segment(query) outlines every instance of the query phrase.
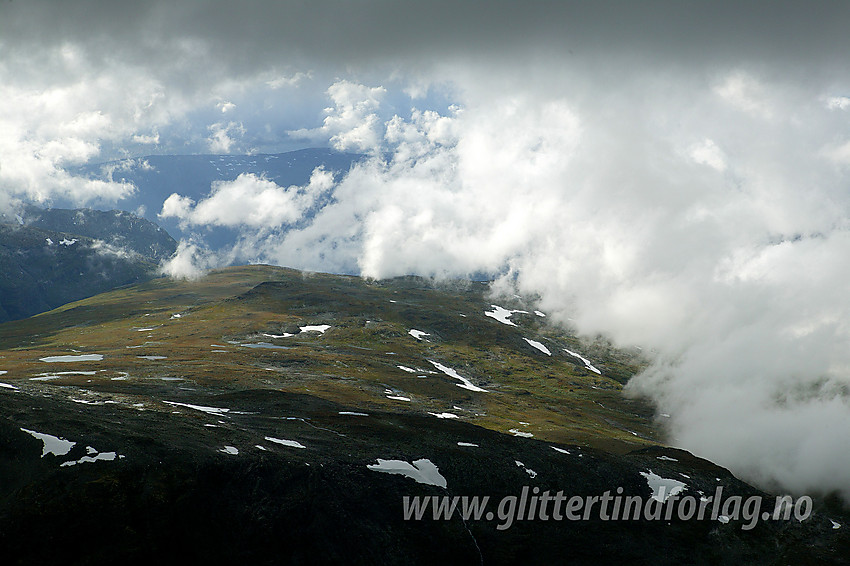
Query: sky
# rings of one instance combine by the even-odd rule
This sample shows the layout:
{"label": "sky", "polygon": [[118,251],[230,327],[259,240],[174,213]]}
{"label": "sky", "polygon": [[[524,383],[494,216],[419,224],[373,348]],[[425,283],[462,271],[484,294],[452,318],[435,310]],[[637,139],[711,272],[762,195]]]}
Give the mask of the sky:
{"label": "sky", "polygon": [[161,153],[258,153],[319,146],[363,153],[367,158],[342,177],[318,169],[304,186],[283,187],[254,174],[213,186],[205,199],[171,194],[159,214],[191,226],[230,226],[242,235],[233,247],[213,254],[201,240],[184,241],[165,271],[178,277],[230,262],[260,261],[304,269],[387,277],[412,273],[433,277],[498,276],[495,289],[538,294],[542,311],[586,336],[604,335],[622,346],[640,345],[654,361],[626,390],[656,402],[669,442],[715,461],[763,487],[799,493],[839,492],[850,500],[850,222],[850,33],[850,4],[843,2],[564,2],[336,0],[280,1],[59,2],[3,0],[0,11],[0,209],[64,198],[79,204],[116,203],[137,189],[133,185],[72,176],[70,166]]}

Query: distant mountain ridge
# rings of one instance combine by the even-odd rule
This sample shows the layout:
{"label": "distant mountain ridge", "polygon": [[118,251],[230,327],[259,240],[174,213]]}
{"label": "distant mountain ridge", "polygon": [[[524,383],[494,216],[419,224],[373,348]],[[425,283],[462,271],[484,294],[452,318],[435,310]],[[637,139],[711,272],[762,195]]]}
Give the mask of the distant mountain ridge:
{"label": "distant mountain ridge", "polygon": [[[176,193],[197,201],[210,195],[212,183],[234,181],[240,174],[248,173],[264,177],[282,187],[307,184],[314,169],[321,167],[337,175],[346,173],[355,162],[363,158],[361,154],[337,152],[326,148],[310,148],[278,154],[231,155],[154,155],[131,159],[89,164],[68,171],[73,174],[104,180],[132,183],[138,190],[113,206],[136,214],[157,223],[178,240],[190,237],[192,233],[180,226],[176,218],[159,218],[163,203],[171,194]],[[204,242],[213,249],[217,249],[235,241],[235,231],[229,228],[217,227],[203,231]]]}
{"label": "distant mountain ridge", "polygon": [[100,211],[88,209],[42,209],[28,206],[16,216],[0,216],[0,322],[23,318],[124,285],[143,281],[153,277],[160,262],[174,254],[177,243],[167,232],[152,222],[123,211]]}
{"label": "distant mountain ridge", "polygon": [[[79,166],[68,171],[73,175],[130,183],[136,187],[134,193],[113,206],[122,210],[94,208],[80,209],[69,203],[54,200],[52,208],[26,206],[16,214],[0,215],[0,322],[24,318],[126,284],[139,282],[154,276],[159,263],[176,253],[177,240],[193,237],[192,229],[184,229],[175,218],[158,218],[163,202],[174,192],[197,201],[208,196],[214,183],[231,181],[246,173],[262,176],[284,187],[307,184],[314,169],[321,167],[338,175],[345,174],[363,155],[337,152],[326,148],[311,148],[278,154],[234,155],[158,155]],[[236,241],[237,232],[224,226],[203,230],[203,242],[212,249],[220,249]]]}

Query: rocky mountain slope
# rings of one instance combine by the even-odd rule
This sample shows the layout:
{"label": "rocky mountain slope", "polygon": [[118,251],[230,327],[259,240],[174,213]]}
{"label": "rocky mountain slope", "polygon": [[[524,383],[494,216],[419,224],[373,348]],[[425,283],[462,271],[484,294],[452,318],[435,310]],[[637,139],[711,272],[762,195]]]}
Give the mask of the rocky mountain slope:
{"label": "rocky mountain slope", "polygon": [[103,211],[91,209],[43,209],[31,206],[25,209],[21,216],[24,225],[39,229],[77,235],[102,241],[109,246],[129,253],[134,253],[153,262],[158,262],[172,256],[176,250],[176,242],[167,232],[155,223],[128,212],[117,210]]}
{"label": "rocky mountain slope", "polygon": [[[843,564],[850,555],[849,516],[836,502],[814,501],[814,514],[802,521],[752,517],[728,507],[719,515],[683,521],[679,515],[686,496],[697,502],[716,495],[765,498],[765,510],[773,511],[773,496],[744,483],[718,465],[663,445],[649,406],[622,396],[622,383],[645,363],[637,352],[616,350],[603,341],[588,342],[550,324],[534,304],[516,297],[492,298],[482,283],[435,284],[416,278],[375,281],[252,265],[217,271],[194,283],[157,279],[73,303],[33,318],[0,324],[0,544],[9,563],[98,564],[158,560],[214,563],[485,564],[615,564]],[[608,494],[634,498],[632,503],[657,512],[613,520],[591,509],[586,516],[555,520],[551,503],[543,519],[541,496],[559,494],[600,499]],[[490,497],[478,514],[435,515],[427,506],[465,496]]]}

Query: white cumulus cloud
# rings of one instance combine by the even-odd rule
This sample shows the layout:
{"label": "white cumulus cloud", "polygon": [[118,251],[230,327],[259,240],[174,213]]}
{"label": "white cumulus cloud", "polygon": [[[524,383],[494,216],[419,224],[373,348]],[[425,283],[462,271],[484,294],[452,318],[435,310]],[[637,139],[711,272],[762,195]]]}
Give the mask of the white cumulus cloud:
{"label": "white cumulus cloud", "polygon": [[335,106],[325,109],[326,116],[321,127],[313,129],[292,130],[289,135],[316,141],[328,142],[337,149],[343,151],[351,150],[365,152],[378,150],[381,139],[381,126],[380,119],[376,112],[387,91],[382,87],[369,87],[346,80],[336,82],[328,88],[327,94]]}
{"label": "white cumulus cloud", "polygon": [[196,203],[190,198],[173,194],[164,202],[160,217],[175,217],[187,225],[202,225],[261,228],[277,228],[284,224],[296,222],[315,201],[333,186],[333,175],[320,167],[312,172],[309,183],[304,186],[281,187],[269,180],[251,173],[240,174],[235,180],[217,182],[213,184],[210,196]]}
{"label": "white cumulus cloud", "polygon": [[210,137],[207,140],[209,150],[214,153],[229,153],[238,142],[237,138],[245,135],[245,127],[240,123],[230,121],[226,124],[222,122],[216,123],[209,126]]}

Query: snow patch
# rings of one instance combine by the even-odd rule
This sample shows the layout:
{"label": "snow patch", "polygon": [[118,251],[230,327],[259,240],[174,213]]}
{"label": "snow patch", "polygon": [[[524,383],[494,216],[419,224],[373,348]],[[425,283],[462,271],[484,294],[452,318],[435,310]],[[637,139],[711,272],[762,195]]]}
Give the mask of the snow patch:
{"label": "snow patch", "polygon": [[179,406],[184,407],[203,412],[209,414],[224,414],[230,412],[230,409],[224,408],[220,408],[203,406],[167,401],[163,401],[167,404],[174,406]]}
{"label": "snow patch", "polygon": [[265,440],[271,442],[285,446],[295,448],[299,448],[304,449],[307,447],[297,441],[282,439],[275,438],[271,437],[265,437]]}
{"label": "snow patch", "polygon": [[221,449],[218,451],[220,452],[231,455],[237,455],[239,454],[239,450],[235,447],[227,445],[226,445]]}
{"label": "snow patch", "polygon": [[301,333],[310,332],[318,332],[323,334],[325,331],[331,328],[331,325],[315,325],[311,326],[307,325],[309,326],[304,326],[300,327]]}
{"label": "snow patch", "polygon": [[509,432],[515,436],[519,437],[530,438],[535,436],[531,433],[520,431],[516,429],[509,429],[508,432]]}
{"label": "snow patch", "polygon": [[471,391],[480,392],[487,392],[485,389],[478,387],[471,383],[468,379],[461,376],[453,369],[431,360],[427,360],[439,370],[449,376],[462,382],[461,384],[457,384],[457,386]]}
{"label": "snow patch", "polygon": [[531,340],[527,338],[523,338],[528,344],[547,355],[551,356],[550,350],[543,344],[537,341]]}
{"label": "snow patch", "polygon": [[663,503],[666,499],[683,491],[685,487],[686,483],[674,479],[664,478],[654,473],[650,470],[649,472],[640,472],[641,475],[645,477],[650,488],[653,491],[652,498]]}
{"label": "snow patch", "polygon": [[535,478],[537,475],[536,471],[530,469],[525,466],[525,464],[520,461],[516,460],[515,461],[516,465],[519,467],[523,468],[526,472],[531,478]]}
{"label": "snow patch", "polygon": [[527,311],[521,310],[509,310],[496,305],[491,305],[493,311],[485,311],[484,315],[492,318],[503,324],[514,326],[518,326],[509,319],[512,314],[517,313],[522,313],[527,314]]}
{"label": "snow patch", "polygon": [[53,454],[57,456],[62,456],[67,455],[76,443],[62,438],[22,428],[20,430],[42,441],[43,443],[43,447],[42,458],[49,454]]}
{"label": "snow patch", "polygon": [[585,364],[586,368],[600,375],[602,372],[598,368],[594,367],[590,361],[579,354],[570,350],[565,348],[564,351],[565,351],[572,356],[577,358],[581,360]]}
{"label": "snow patch", "polygon": [[420,330],[414,329],[410,329],[412,330],[409,330],[408,334],[412,336],[416,339],[421,341],[423,336],[430,336],[430,334]]}
{"label": "snow patch", "polygon": [[400,460],[385,460],[378,458],[376,464],[367,465],[367,468],[371,470],[385,473],[403,475],[412,479],[419,483],[447,488],[447,480],[440,474],[437,466],[427,459],[422,459],[416,460],[411,463]]}
{"label": "snow patch", "polygon": [[91,446],[87,446],[87,455],[75,461],[70,461],[64,462],[59,466],[63,467],[67,467],[85,463],[92,463],[98,461],[113,461],[117,458],[123,459],[124,455],[119,455],[115,452],[99,452]]}
{"label": "snow patch", "polygon": [[101,401],[93,401],[84,399],[80,399],[69,397],[69,400],[76,403],[88,405],[97,405],[112,404],[116,404],[116,402],[111,400]]}

